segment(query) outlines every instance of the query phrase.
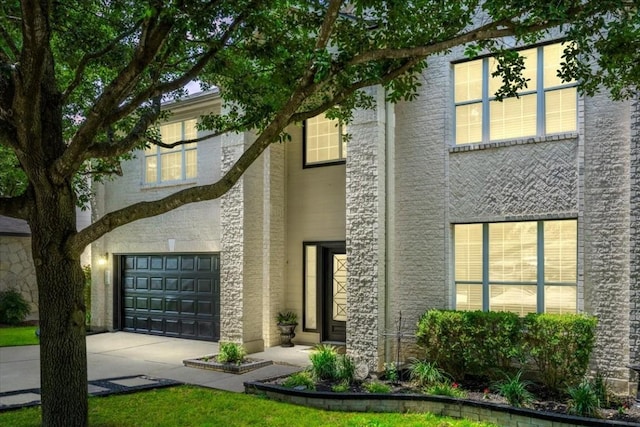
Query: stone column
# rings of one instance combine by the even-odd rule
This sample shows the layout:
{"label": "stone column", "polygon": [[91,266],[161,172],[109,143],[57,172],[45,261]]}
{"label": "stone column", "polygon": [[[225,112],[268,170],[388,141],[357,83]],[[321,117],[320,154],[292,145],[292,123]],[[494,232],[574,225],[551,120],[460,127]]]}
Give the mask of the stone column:
{"label": "stone column", "polygon": [[[630,271],[630,290],[629,294],[630,310],[630,334],[629,338],[630,350],[630,364],[640,364],[640,94],[632,101],[631,114],[631,136],[630,159]],[[630,384],[630,391],[635,391],[636,384]],[[633,378],[636,383],[638,378]]]}
{"label": "stone column", "polygon": [[371,110],[357,110],[354,114],[354,122],[348,126],[348,131],[352,138],[348,143],[348,152],[346,168],[346,239],[348,270],[347,295],[347,330],[346,341],[348,354],[366,362],[370,369],[380,370],[384,361],[385,301],[386,282],[385,277],[385,200],[386,196],[385,179],[385,104],[382,87],[367,89],[376,98],[376,107]]}

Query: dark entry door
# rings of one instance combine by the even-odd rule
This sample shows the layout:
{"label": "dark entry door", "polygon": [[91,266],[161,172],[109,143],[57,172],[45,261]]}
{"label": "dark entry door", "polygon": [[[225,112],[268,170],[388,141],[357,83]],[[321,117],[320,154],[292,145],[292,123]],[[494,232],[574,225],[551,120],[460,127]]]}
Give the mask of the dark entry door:
{"label": "dark entry door", "polygon": [[336,247],[323,248],[323,299],[324,303],[323,310],[323,341],[346,342],[346,331],[347,309],[346,299],[347,295],[347,266],[346,251],[344,245]]}
{"label": "dark entry door", "polygon": [[120,276],[122,303],[120,312],[122,329],[127,331],[194,339],[218,341],[220,332],[220,254],[172,254],[134,254],[121,256],[121,267]]}

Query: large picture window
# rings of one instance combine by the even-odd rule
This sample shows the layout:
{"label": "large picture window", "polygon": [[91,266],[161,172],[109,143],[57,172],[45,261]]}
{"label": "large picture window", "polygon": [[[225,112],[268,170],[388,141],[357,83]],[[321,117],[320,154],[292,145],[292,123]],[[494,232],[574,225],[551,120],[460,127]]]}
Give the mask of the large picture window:
{"label": "large picture window", "polygon": [[522,76],[528,80],[527,87],[518,92],[518,96],[505,99],[501,102],[496,100],[494,94],[502,85],[501,77],[491,77],[497,66],[497,60],[490,57],[454,64],[455,138],[456,144],[476,143],[576,131],[577,127],[577,91],[575,82],[564,82],[556,75],[562,61],[563,44],[557,43],[519,51],[524,60],[525,68]]}
{"label": "large picture window", "polygon": [[573,219],[572,220],[540,221],[473,224],[459,224],[454,226],[455,242],[455,276],[456,296],[455,307],[459,310],[486,310],[515,312],[521,315],[534,312],[563,313],[575,313],[577,304],[577,222]]}
{"label": "large picture window", "polygon": [[[170,149],[157,146],[152,146],[145,150],[145,175],[144,183],[151,184],[188,180],[197,177],[197,143],[191,143],[189,144],[182,144]],[[196,119],[183,121],[160,125],[160,131],[162,142],[169,144],[180,141],[189,140],[197,138]]]}
{"label": "large picture window", "polygon": [[312,166],[345,162],[346,156],[346,141],[343,135],[346,127],[340,125],[337,119],[329,119],[323,114],[314,117],[306,120],[304,126],[304,166]]}

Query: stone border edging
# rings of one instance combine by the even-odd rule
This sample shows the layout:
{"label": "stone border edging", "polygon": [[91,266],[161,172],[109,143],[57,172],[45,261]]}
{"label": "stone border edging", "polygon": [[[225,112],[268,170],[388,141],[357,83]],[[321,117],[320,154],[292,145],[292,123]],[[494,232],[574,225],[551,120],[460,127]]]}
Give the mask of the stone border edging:
{"label": "stone border edging", "polygon": [[543,427],[589,427],[610,426],[623,427],[640,426],[636,423],[614,420],[594,419],[522,408],[517,408],[502,404],[432,395],[410,394],[340,393],[298,390],[256,381],[244,382],[245,394],[264,394],[275,400],[322,409],[361,412],[428,412],[438,415],[468,419],[474,421],[484,421],[503,426],[528,425]]}

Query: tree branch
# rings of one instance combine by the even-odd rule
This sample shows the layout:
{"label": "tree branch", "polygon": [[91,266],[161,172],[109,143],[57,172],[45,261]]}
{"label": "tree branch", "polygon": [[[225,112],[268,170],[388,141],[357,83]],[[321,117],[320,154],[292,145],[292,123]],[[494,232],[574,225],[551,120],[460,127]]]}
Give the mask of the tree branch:
{"label": "tree branch", "polygon": [[130,29],[124,32],[118,36],[103,48],[97,51],[88,53],[81,59],[75,72],[74,79],[65,90],[62,95],[62,102],[64,103],[68,97],[82,81],[86,67],[91,61],[100,57],[106,54],[115,48],[120,41],[134,33],[139,28],[143,21],[139,21]]}

